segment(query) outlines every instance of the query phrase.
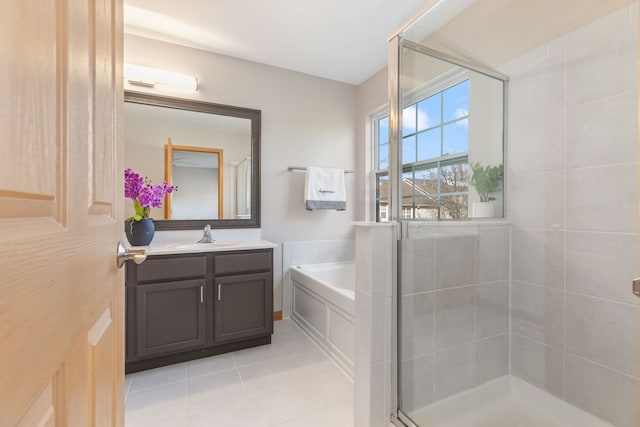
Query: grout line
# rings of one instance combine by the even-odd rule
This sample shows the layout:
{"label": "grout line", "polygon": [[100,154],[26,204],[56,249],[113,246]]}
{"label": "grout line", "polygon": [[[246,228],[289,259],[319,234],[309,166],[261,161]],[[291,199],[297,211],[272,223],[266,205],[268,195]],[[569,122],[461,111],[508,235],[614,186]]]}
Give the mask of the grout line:
{"label": "grout line", "polygon": [[528,337],[517,332],[512,332],[512,334],[518,337],[528,341],[534,343],[559,351],[565,351],[565,350],[556,346],[553,346],[535,339]]}
{"label": "grout line", "polygon": [[640,232],[636,231],[631,231],[627,232],[621,231],[606,231],[596,230],[578,229],[560,228],[544,227],[540,227],[517,225],[513,224],[512,228],[519,231],[541,231],[556,232],[575,233],[596,234],[617,235],[638,236]]}
{"label": "grout line", "polygon": [[508,348],[507,367],[508,375],[512,375],[512,306],[512,286],[513,282],[512,275],[512,256],[513,252],[512,237],[512,233],[513,227],[510,226],[508,236],[508,283],[507,281],[508,290],[507,331],[508,335],[507,338]]}
{"label": "grout line", "polygon": [[468,341],[445,347],[426,353],[423,353],[414,355],[410,358],[401,361],[404,362],[415,360],[421,358],[450,350],[467,345],[481,342],[486,341],[497,338],[503,336],[508,335],[508,330],[500,333],[485,337]]}
{"label": "grout line", "polygon": [[570,294],[578,296],[591,298],[596,299],[610,303],[619,304],[633,308],[640,309],[640,305],[628,302],[605,297],[585,293],[576,291],[571,289],[565,289],[557,287],[529,282],[522,280],[513,280],[513,282],[523,285],[547,289]]}
{"label": "grout line", "polygon": [[[624,96],[637,94],[638,90],[636,89],[629,90],[625,90],[614,94],[610,94],[594,99],[569,106],[566,105],[566,99],[564,103],[565,105],[564,110],[572,110],[591,105],[600,103],[604,101],[607,101]],[[564,70],[565,77],[564,81],[566,85],[566,66]],[[565,90],[566,93],[566,86]]]}
{"label": "grout line", "polygon": [[[178,384],[182,382],[184,380],[175,380],[177,381],[172,381],[165,383],[164,383],[150,387],[146,387],[142,389],[138,390],[130,390],[128,394],[137,394],[139,393],[148,391],[153,390],[171,385]],[[157,369],[159,368],[154,368]]]}
{"label": "grout line", "polygon": [[[574,167],[567,167],[565,166],[561,168],[544,170],[535,171],[519,172],[511,172],[511,175],[518,176],[522,176],[541,175],[553,173],[563,173],[567,171],[574,171],[589,170],[607,168],[617,167],[624,166],[637,166],[639,162],[637,161],[615,162]],[[563,134],[564,132],[565,123],[563,121]]]}
{"label": "grout line", "polygon": [[[477,367],[478,353],[477,349],[478,335],[478,327],[477,323],[478,317],[478,285],[474,286],[473,307],[474,314],[473,315],[473,335],[474,339],[473,344],[473,356],[471,382],[473,388],[477,385]],[[477,281],[479,274],[479,257],[480,233],[474,237],[475,242],[474,249],[474,277]]]}
{"label": "grout line", "polygon": [[562,243],[562,285],[563,311],[562,315],[563,329],[563,344],[562,355],[563,359],[562,386],[562,399],[566,401],[567,383],[567,311],[566,307],[567,303],[566,293],[567,285],[566,277],[567,243],[567,238],[566,234],[567,228],[567,77],[568,53],[566,45],[562,46],[562,77],[563,81],[562,102],[562,149],[563,153],[562,164],[562,184],[563,188],[562,201],[563,214],[562,229],[563,234]]}
{"label": "grout line", "polygon": [[189,385],[187,367],[185,363],[185,393],[186,415],[186,424],[185,422],[186,427],[189,427],[190,423],[190,412],[191,414],[190,408],[189,389]]}
{"label": "grout line", "polygon": [[432,361],[432,393],[431,400],[434,401],[436,400],[436,374],[435,376],[436,370],[435,350],[436,332],[436,292],[435,294],[437,275],[437,240],[435,237],[433,240],[433,273],[434,295],[432,299],[431,322],[432,320],[432,347],[434,351],[431,353],[433,354]]}
{"label": "grout line", "polygon": [[636,381],[640,381],[640,377],[635,376],[621,371],[617,369],[611,367],[577,354],[567,351],[566,353],[571,356],[584,361],[613,372],[620,375],[624,376],[632,380]]}
{"label": "grout line", "polygon": [[416,292],[409,293],[401,295],[400,297],[415,297],[432,293],[439,292],[449,291],[450,290],[467,288],[477,286],[484,286],[500,284],[509,284],[509,277],[499,280],[476,283],[461,285],[453,286],[442,288]]}

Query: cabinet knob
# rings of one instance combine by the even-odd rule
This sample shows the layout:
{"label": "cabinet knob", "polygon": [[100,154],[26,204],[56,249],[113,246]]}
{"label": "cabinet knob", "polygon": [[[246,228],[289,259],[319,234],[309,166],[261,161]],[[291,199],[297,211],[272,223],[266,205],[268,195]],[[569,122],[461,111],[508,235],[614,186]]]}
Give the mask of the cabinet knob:
{"label": "cabinet knob", "polygon": [[144,248],[132,248],[126,249],[122,242],[119,242],[117,249],[117,262],[118,268],[122,268],[126,261],[131,260],[137,264],[141,264],[144,260],[145,261],[147,256]]}
{"label": "cabinet knob", "polygon": [[218,283],[217,286],[217,301],[221,301],[221,283]]}

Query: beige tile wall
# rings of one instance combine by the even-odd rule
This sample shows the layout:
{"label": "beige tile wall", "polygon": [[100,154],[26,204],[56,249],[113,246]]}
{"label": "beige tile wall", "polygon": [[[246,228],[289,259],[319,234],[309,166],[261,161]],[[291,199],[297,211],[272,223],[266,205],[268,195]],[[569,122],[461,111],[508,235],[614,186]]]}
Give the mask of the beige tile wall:
{"label": "beige tile wall", "polygon": [[638,276],[638,56],[638,4],[634,2],[629,6],[560,38],[505,65],[501,70],[510,76],[507,178],[507,217],[512,221],[511,344],[511,373],[516,375],[618,426],[637,426],[640,421],[637,400],[640,390],[640,300],[631,294],[631,280]]}

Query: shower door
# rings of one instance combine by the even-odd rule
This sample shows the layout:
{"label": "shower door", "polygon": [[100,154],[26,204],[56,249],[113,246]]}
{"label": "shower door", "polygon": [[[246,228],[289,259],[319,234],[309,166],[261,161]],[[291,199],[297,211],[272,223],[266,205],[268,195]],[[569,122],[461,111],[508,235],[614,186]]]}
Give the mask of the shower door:
{"label": "shower door", "polygon": [[[398,40],[400,67],[397,126],[397,153],[396,208],[401,225],[398,301],[398,401],[401,419],[421,425],[435,425],[432,404],[508,374],[509,362],[508,312],[509,294],[509,226],[503,219],[503,126],[505,87],[503,75],[486,70],[464,66],[451,58],[406,40]],[[488,189],[481,179],[488,179],[491,173],[495,174],[493,187]],[[489,206],[491,211],[480,211],[480,201]],[[468,220],[482,217],[480,222]]]}
{"label": "shower door", "polygon": [[[542,27],[529,23],[544,5],[515,2],[475,2],[470,12],[434,31],[435,22],[418,22],[418,30],[430,29],[436,36],[401,33],[390,41],[390,147],[390,217],[401,223],[396,298],[397,343],[395,361],[397,424],[426,427],[541,426],[640,427],[640,298],[632,293],[632,281],[640,275],[638,140],[638,1],[610,1],[575,9],[569,0],[554,3]],[[504,163],[504,178],[491,193],[493,211],[476,210],[476,202],[488,199],[475,175],[479,165],[485,172]],[[465,29],[461,21],[473,26],[473,37],[458,36]],[[464,51],[486,67],[461,56]]]}

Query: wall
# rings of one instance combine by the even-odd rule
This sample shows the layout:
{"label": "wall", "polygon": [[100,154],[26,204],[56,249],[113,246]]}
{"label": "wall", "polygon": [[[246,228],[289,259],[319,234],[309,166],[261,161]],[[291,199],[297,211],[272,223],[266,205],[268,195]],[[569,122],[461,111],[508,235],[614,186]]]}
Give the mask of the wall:
{"label": "wall", "polygon": [[[130,35],[125,35],[125,62],[164,69],[197,76],[200,83],[199,92],[184,97],[262,110],[261,206],[262,237],[280,245],[284,241],[332,239],[352,239],[357,199],[354,175],[347,175],[347,210],[343,212],[329,211],[305,211],[303,200],[304,173],[286,171],[289,165],[303,166],[312,165],[356,169],[356,90],[354,86],[260,64]],[[274,263],[275,269],[275,310],[282,308],[282,287],[281,250],[276,248]]]}
{"label": "wall", "polygon": [[370,115],[388,104],[388,75],[386,67],[357,87],[356,141],[357,159],[357,167],[360,172],[356,178],[357,187],[356,192],[357,196],[356,205],[356,218],[361,221],[372,220],[375,215],[372,198],[373,178],[371,171],[373,164],[373,151],[371,147],[372,133]]}
{"label": "wall", "polygon": [[640,387],[639,299],[631,294],[631,280],[638,275],[638,1],[632,5],[544,45],[506,64],[500,70],[510,76],[508,174],[507,179],[508,217],[512,222],[511,373],[621,427],[638,426],[638,391]]}

